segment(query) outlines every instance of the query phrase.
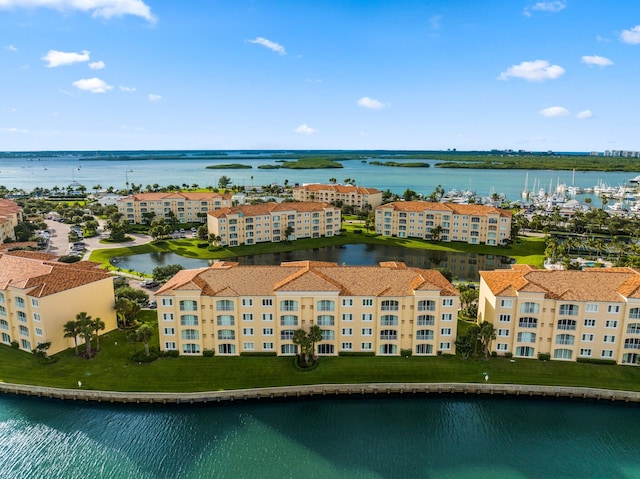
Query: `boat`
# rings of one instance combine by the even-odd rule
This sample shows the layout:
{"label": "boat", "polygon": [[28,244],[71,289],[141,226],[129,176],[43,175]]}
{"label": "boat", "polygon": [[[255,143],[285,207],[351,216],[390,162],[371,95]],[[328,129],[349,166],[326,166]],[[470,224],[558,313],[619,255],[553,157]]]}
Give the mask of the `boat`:
{"label": "boat", "polygon": [[640,183],[640,175],[637,176],[628,180],[629,183],[638,184]]}

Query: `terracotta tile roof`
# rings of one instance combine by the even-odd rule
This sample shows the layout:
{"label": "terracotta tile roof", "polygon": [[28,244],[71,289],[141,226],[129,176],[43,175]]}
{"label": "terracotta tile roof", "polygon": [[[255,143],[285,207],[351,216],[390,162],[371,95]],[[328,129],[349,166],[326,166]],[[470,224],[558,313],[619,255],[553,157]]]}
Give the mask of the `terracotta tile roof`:
{"label": "terracotta tile roof", "polygon": [[417,291],[439,291],[440,295],[454,296],[458,295],[457,290],[437,271],[406,267],[403,263],[388,262],[383,266],[339,266],[334,263],[302,261],[285,263],[280,266],[240,266],[233,264],[224,263],[197,270],[184,270],[178,273],[162,288],[156,294],[167,294],[174,290],[187,289],[200,289],[202,293],[212,296],[272,296],[278,291],[297,292],[335,292],[340,295],[359,296],[401,296],[412,295]]}
{"label": "terracotta tile roof", "polygon": [[208,213],[210,215],[217,218],[225,217],[229,215],[241,214],[245,216],[258,216],[267,215],[273,212],[309,212],[322,211],[325,209],[339,210],[340,209],[328,203],[320,202],[283,202],[281,203],[271,202],[252,205],[242,205],[222,208]]}
{"label": "terracotta tile roof", "polygon": [[488,214],[498,214],[502,216],[512,217],[511,211],[490,206],[482,205],[432,202],[422,201],[398,201],[396,202],[388,203],[375,208],[391,208],[395,210],[402,211],[424,212],[425,211],[438,211],[449,212],[453,214],[484,216]]}
{"label": "terracotta tile roof", "polygon": [[35,251],[21,250],[15,250],[13,251],[7,251],[6,254],[21,257],[39,260],[44,261],[57,261],[58,256],[48,253]]}
{"label": "terracotta tile roof", "polygon": [[380,193],[381,191],[375,188],[371,188],[353,185],[331,184],[309,184],[295,187],[294,190],[319,191],[333,191],[337,193],[348,194],[363,194],[363,195]]}
{"label": "terracotta tile roof", "polygon": [[[0,251],[5,252],[9,252],[8,250],[15,248],[32,247],[34,248],[37,247],[37,243],[33,241],[29,241],[25,242],[21,242],[5,243],[0,244]],[[9,251],[12,253],[16,251],[24,251],[22,250],[16,250],[12,251]]]}
{"label": "terracotta tile roof", "polygon": [[95,264],[82,262],[70,264],[25,257],[5,253],[0,255],[0,289],[11,287],[28,290],[27,294],[31,296],[42,297],[71,289],[111,277],[111,275],[103,271],[96,269]]}
{"label": "terracotta tile roof", "polygon": [[0,198],[0,215],[5,216],[12,216],[18,213],[22,212],[22,208],[18,204],[13,201],[8,199]]}
{"label": "terracotta tile roof", "polygon": [[149,192],[145,193],[139,193],[119,199],[120,202],[127,201],[157,201],[173,199],[192,200],[198,201],[219,199],[231,200],[232,195],[210,192]]}
{"label": "terracotta tile roof", "polygon": [[483,272],[479,272],[494,295],[507,296],[514,296],[521,292],[530,292],[543,293],[546,298],[560,300],[587,301],[622,302],[626,298],[640,298],[640,273],[630,268],[590,268],[582,271],[572,270],[542,270],[519,267],[514,270]]}

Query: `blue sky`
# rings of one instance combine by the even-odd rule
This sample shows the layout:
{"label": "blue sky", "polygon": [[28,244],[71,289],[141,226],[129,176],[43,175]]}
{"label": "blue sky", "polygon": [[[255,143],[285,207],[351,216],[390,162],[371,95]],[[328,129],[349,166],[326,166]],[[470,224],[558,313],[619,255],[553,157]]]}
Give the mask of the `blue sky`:
{"label": "blue sky", "polygon": [[0,63],[3,67],[0,100],[0,150],[235,149],[511,149],[569,151],[640,150],[637,115],[640,110],[640,2],[633,0],[564,0],[542,1],[498,0],[328,0],[193,0],[182,2],[163,0],[0,0]]}

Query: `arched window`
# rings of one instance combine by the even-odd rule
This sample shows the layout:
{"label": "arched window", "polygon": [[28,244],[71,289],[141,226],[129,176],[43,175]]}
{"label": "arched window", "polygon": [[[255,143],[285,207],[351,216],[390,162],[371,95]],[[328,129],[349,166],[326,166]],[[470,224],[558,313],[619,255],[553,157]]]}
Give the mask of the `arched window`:
{"label": "arched window", "polygon": [[553,354],[553,358],[555,359],[562,360],[571,360],[572,358],[573,351],[569,349],[555,349]]}

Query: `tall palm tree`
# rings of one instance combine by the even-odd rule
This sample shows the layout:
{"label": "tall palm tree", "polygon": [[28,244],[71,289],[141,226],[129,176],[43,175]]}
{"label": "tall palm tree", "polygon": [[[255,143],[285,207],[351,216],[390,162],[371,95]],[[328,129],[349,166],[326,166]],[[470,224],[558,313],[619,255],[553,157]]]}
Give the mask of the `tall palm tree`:
{"label": "tall palm tree", "polygon": [[311,342],[312,353],[315,360],[316,355],[316,351],[315,344],[322,340],[322,331],[320,327],[316,323],[316,325],[311,326],[309,331],[308,336]]}
{"label": "tall palm tree", "polygon": [[66,322],[63,326],[64,330],[64,338],[74,338],[75,354],[78,355],[78,344],[77,337],[80,333],[77,321],[71,320]]}
{"label": "tall palm tree", "polygon": [[480,329],[478,333],[478,338],[482,344],[484,354],[484,358],[487,359],[491,340],[496,339],[496,331],[492,323],[485,321],[480,325]]}
{"label": "tall palm tree", "polygon": [[84,339],[85,343],[85,354],[89,359],[92,355],[91,341],[93,336],[94,330],[94,326],[93,321],[90,315],[85,312],[81,312],[76,315],[76,322],[78,325],[79,331],[79,335]]}
{"label": "tall palm tree", "polygon": [[153,327],[148,324],[144,323],[136,331],[136,340],[142,342],[143,342],[145,350],[145,355],[148,357],[150,354],[149,347],[149,343],[154,333]]}
{"label": "tall palm tree", "polygon": [[93,326],[96,338],[96,350],[100,352],[99,335],[99,331],[104,330],[105,330],[106,326],[106,324],[102,321],[100,317],[96,317],[93,321]]}

